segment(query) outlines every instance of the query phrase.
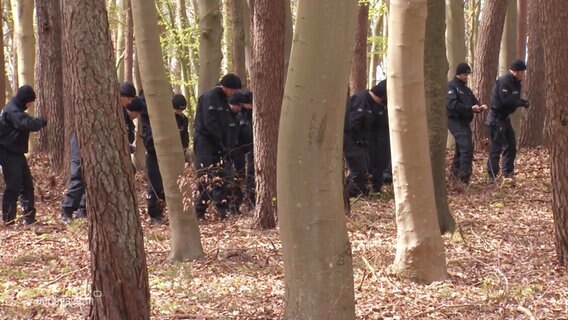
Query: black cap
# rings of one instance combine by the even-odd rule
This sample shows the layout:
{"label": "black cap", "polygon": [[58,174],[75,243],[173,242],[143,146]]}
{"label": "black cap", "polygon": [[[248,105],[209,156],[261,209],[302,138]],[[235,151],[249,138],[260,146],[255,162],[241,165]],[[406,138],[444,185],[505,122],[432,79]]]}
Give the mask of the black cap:
{"label": "black cap", "polygon": [[253,95],[251,91],[246,89],[245,89],[241,91],[243,96],[244,101],[241,103],[248,104],[252,104],[253,102]]}
{"label": "black cap", "polygon": [[183,94],[177,94],[172,97],[172,105],[174,109],[182,110],[186,109],[187,105],[187,102]]}
{"label": "black cap", "polygon": [[228,74],[227,74],[221,79],[220,84],[221,86],[232,89],[240,89],[242,88],[242,84],[240,78],[234,74],[230,73]]}
{"label": "black cap", "polygon": [[241,91],[237,91],[229,97],[228,102],[231,105],[238,105],[242,104],[245,99],[242,92]]}
{"label": "black cap", "polygon": [[386,98],[387,94],[387,84],[386,80],[382,80],[376,84],[378,85],[373,86],[370,91],[378,97],[382,98]]}
{"label": "black cap", "polygon": [[125,107],[128,111],[135,112],[140,112],[144,109],[145,105],[143,101],[137,97],[133,97],[135,98]]}
{"label": "black cap", "polygon": [[527,68],[525,62],[521,60],[515,60],[511,65],[510,70],[515,71],[525,71]]}
{"label": "black cap", "polygon": [[133,84],[128,82],[122,82],[120,86],[120,94],[121,96],[130,97],[136,97],[136,90]]}
{"label": "black cap", "polygon": [[16,96],[15,98],[23,103],[24,105],[30,102],[34,102],[36,99],[36,95],[34,89],[29,85],[22,85],[17,91]]}
{"label": "black cap", "polygon": [[456,75],[467,74],[465,73],[470,74],[471,72],[471,68],[467,63],[463,62],[459,64],[458,64],[456,68]]}

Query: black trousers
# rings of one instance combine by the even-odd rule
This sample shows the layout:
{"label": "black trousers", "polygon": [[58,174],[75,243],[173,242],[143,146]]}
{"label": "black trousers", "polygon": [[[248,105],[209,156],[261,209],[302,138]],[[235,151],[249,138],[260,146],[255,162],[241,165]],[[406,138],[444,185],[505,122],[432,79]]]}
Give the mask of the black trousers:
{"label": "black trousers", "polygon": [[209,140],[207,137],[197,134],[194,140],[194,148],[196,161],[195,165],[198,181],[198,192],[195,200],[196,206],[196,212],[199,217],[204,217],[206,211],[211,201],[221,216],[225,215],[228,209],[228,192],[225,184],[226,174],[225,161],[217,151],[218,151]]}
{"label": "black trousers", "polygon": [[349,137],[345,135],[344,146],[344,154],[349,170],[349,175],[347,179],[347,190],[350,197],[355,197],[364,194],[364,195],[368,194],[367,186],[368,164],[368,155],[366,149],[361,145],[356,143]]}
{"label": "black trousers", "polygon": [[247,199],[249,205],[254,208],[256,201],[256,196],[255,176],[254,157],[254,153],[252,148],[251,151],[247,152],[245,156],[246,160],[246,173],[245,196]]}
{"label": "black trousers", "polygon": [[516,140],[515,133],[512,126],[510,118],[500,121],[496,121],[488,126],[489,130],[491,146],[490,145],[489,157],[487,167],[489,178],[493,180],[499,175],[500,169],[501,155],[503,163],[502,169],[504,177],[512,177],[514,170],[514,163],[516,156]]}
{"label": "black trousers", "polygon": [[465,183],[469,183],[471,177],[474,148],[472,133],[469,123],[456,119],[448,118],[448,128],[455,140],[455,152],[452,164],[452,174]]}
{"label": "black trousers", "polygon": [[4,178],[5,188],[2,200],[2,216],[4,223],[10,223],[14,221],[16,217],[18,197],[24,212],[24,220],[32,223],[35,219],[35,214],[34,191],[33,180],[27,160],[23,154],[16,154],[0,149],[0,163]]}
{"label": "black trousers", "polygon": [[374,192],[380,192],[384,181],[384,172],[388,166],[389,161],[390,157],[388,140],[386,140],[382,137],[373,140],[369,145],[367,149],[369,156],[369,166],[368,170],[371,175],[371,179],[372,187]]}
{"label": "black trousers", "polygon": [[165,196],[162,178],[158,164],[157,156],[155,152],[147,152],[145,157],[147,178],[148,179],[147,192],[146,196],[147,206],[148,213],[151,218],[161,218],[162,214],[162,208],[159,204],[159,200],[165,200]]}
{"label": "black trousers", "polygon": [[80,209],[85,211],[86,205],[86,196],[84,183],[82,173],[78,143],[76,138],[74,135],[71,139],[70,152],[71,150],[70,175],[70,179],[64,197],[62,204],[62,209],[70,213]]}

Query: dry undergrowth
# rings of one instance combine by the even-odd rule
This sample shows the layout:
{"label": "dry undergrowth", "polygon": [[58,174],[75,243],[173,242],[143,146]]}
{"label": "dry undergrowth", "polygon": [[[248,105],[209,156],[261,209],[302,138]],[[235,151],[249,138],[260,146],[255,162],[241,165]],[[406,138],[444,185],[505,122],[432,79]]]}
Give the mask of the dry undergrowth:
{"label": "dry undergrowth", "polygon": [[[365,319],[568,319],[568,281],[565,270],[556,266],[552,214],[550,208],[550,173],[546,152],[542,150],[520,152],[517,164],[517,186],[491,185],[485,182],[483,172],[485,155],[476,155],[474,183],[464,192],[456,192],[452,185],[449,190],[450,206],[462,228],[463,237],[445,237],[449,281],[426,285],[419,285],[395,278],[386,271],[393,259],[396,234],[392,194],[387,192],[371,200],[360,200],[353,204],[353,216],[347,219],[352,243],[357,317]],[[152,319],[282,319],[284,284],[281,250],[277,231],[260,232],[249,229],[251,218],[247,215],[225,222],[209,221],[201,228],[206,257],[197,262],[172,264],[166,262],[169,246],[168,227],[150,227],[143,213],[147,257],[151,289]],[[77,223],[65,228],[57,222],[58,210],[64,183],[61,178],[50,179],[48,172],[40,172],[47,166],[44,159],[34,159],[33,172],[36,179],[39,216],[44,225],[33,229],[26,229],[20,225],[10,229],[0,228],[0,319],[81,319],[88,312],[89,294],[89,257],[85,223]],[[137,183],[140,204],[144,211],[143,178],[139,174]]]}

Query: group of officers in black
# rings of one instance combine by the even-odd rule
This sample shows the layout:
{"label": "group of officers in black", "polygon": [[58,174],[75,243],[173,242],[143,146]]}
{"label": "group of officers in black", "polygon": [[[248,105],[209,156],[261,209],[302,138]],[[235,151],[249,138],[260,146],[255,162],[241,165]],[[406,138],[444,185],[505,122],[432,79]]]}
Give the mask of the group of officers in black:
{"label": "group of officers in black", "polygon": [[[205,220],[208,207],[212,204],[221,220],[232,214],[240,214],[240,208],[244,201],[251,208],[255,201],[252,117],[252,92],[242,89],[241,79],[233,74],[226,74],[218,85],[201,95],[198,100],[194,128],[195,169],[197,174],[197,189],[194,195],[196,212],[199,220]],[[471,69],[467,63],[461,63],[457,66],[454,78],[448,83],[447,100],[448,129],[455,138],[455,153],[451,168],[451,176],[465,185],[470,184],[474,148],[470,124],[476,114],[488,109],[486,121],[491,142],[487,166],[488,177],[493,182],[502,170],[503,179],[513,179],[516,151],[516,140],[510,117],[519,107],[529,108],[529,102],[521,97],[521,82],[525,76],[526,65],[521,59],[512,63],[509,71],[496,80],[489,108],[485,104],[481,104],[467,85]],[[354,94],[348,99],[344,127],[344,155],[349,171],[346,188],[350,198],[380,191],[383,183],[391,181],[390,154],[386,79],[368,90]],[[36,95],[32,87],[24,84],[0,113],[0,163],[6,185],[2,200],[2,219],[6,226],[15,223],[18,198],[22,207],[24,224],[36,223],[33,179],[25,156],[30,132],[39,131],[48,124],[44,118],[30,116],[26,111],[35,101]],[[153,141],[152,131],[143,91],[137,97],[135,87],[130,83],[121,83],[120,88],[120,103],[123,110],[128,139],[132,153],[136,134],[133,120],[140,117],[142,140],[146,149],[147,197],[148,213],[153,224],[163,224],[163,202],[165,195]],[[71,176],[62,204],[61,219],[64,223],[86,216],[86,200],[77,140],[74,135],[71,140]],[[172,96],[172,106],[185,155],[189,145],[188,118],[182,113],[188,103],[182,94]]]}

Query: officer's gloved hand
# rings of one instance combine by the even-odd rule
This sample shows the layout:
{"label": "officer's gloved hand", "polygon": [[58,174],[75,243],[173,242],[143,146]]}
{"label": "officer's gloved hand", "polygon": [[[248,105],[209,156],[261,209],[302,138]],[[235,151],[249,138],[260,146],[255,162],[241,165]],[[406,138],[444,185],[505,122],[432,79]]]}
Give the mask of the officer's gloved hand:
{"label": "officer's gloved hand", "polygon": [[530,106],[530,104],[528,100],[522,99],[521,98],[522,104],[522,106],[528,109]]}

